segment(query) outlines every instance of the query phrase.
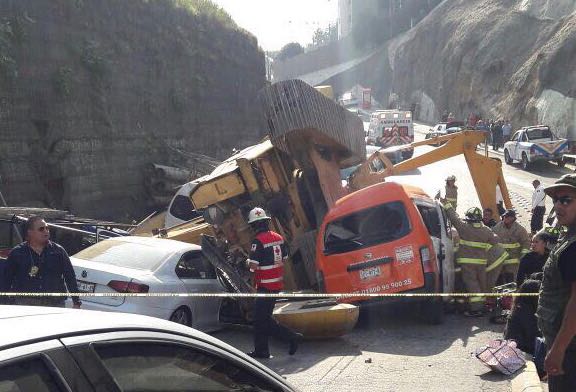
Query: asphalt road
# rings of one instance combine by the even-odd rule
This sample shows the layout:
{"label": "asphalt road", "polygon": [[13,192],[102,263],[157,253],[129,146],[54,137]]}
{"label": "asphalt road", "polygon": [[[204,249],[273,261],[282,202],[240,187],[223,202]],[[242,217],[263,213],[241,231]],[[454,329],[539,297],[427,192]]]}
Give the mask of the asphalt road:
{"label": "asphalt road", "polygon": [[[304,342],[295,356],[287,356],[287,347],[280,342],[273,342],[271,346],[274,358],[263,362],[284,376],[303,391],[374,391],[415,392],[476,391],[493,392],[510,391],[510,378],[491,372],[474,357],[475,350],[491,339],[501,337],[503,326],[489,323],[486,318],[470,319],[458,314],[447,315],[445,323],[439,326],[426,325],[418,319],[416,307],[412,305],[394,306],[389,305],[374,309],[369,323],[338,339]],[[394,178],[394,180],[418,185],[433,196],[444,184],[446,176],[452,174],[456,175],[459,188],[459,201],[458,212],[463,213],[468,207],[479,205],[464,157],[454,157]],[[514,206],[520,214],[520,223],[528,223],[533,179],[539,177],[545,186],[570,170],[557,168],[554,164],[542,163],[534,166],[532,172],[525,172],[518,166],[503,165],[504,174],[509,188]],[[244,351],[252,350],[252,331],[245,329],[227,329],[216,334],[217,337]],[[429,127],[417,124],[416,140],[421,140]],[[416,155],[433,148],[427,146],[416,149]]]}

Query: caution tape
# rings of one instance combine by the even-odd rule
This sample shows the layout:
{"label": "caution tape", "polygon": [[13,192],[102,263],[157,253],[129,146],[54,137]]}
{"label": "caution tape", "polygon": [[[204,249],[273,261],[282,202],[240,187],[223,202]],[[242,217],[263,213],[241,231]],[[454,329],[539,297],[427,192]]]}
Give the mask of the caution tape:
{"label": "caution tape", "polygon": [[505,297],[535,297],[539,295],[538,293],[365,293],[333,293],[329,294],[325,293],[230,293],[226,292],[218,293],[84,293],[70,293],[66,292],[54,293],[24,292],[15,293],[9,292],[0,292],[0,297],[67,297],[71,296],[86,297],[182,297],[211,298],[215,297],[230,298],[304,298],[309,299],[316,298],[321,299],[336,298],[377,298],[400,297]]}

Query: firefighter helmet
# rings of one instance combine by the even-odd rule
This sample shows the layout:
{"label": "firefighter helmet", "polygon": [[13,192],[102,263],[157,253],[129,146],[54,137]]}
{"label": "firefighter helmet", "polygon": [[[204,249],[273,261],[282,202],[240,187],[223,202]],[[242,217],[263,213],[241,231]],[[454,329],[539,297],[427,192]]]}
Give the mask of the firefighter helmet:
{"label": "firefighter helmet", "polygon": [[248,221],[249,224],[259,221],[265,220],[269,220],[271,219],[262,208],[258,207],[255,207],[249,212]]}
{"label": "firefighter helmet", "polygon": [[482,220],[483,216],[482,211],[477,207],[472,207],[467,210],[465,214],[465,219],[466,221],[475,222],[479,222]]}
{"label": "firefighter helmet", "polygon": [[538,231],[535,235],[535,237],[538,237],[544,241],[545,241],[548,248],[551,248],[555,246],[557,242],[560,235],[560,231],[558,228],[554,227],[546,227]]}

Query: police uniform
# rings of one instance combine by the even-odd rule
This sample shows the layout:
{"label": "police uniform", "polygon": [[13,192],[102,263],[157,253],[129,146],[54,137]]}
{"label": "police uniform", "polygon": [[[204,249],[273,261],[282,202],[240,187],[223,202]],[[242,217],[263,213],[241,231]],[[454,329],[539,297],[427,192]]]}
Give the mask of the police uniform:
{"label": "police uniform", "polygon": [[[250,261],[257,265],[254,274],[254,284],[258,293],[279,293],[283,288],[283,263],[287,256],[286,248],[282,236],[272,231],[265,231],[257,234],[251,245]],[[294,354],[292,347],[296,338],[295,334],[285,327],[277,323],[272,316],[276,300],[276,297],[257,297],[254,303],[254,352],[250,355],[260,358],[265,358],[270,356],[268,341],[269,335],[291,343],[290,353]]]}
{"label": "police uniform", "polygon": [[[457,231],[460,239],[458,251],[456,257],[456,262],[459,266],[461,270],[462,280],[468,293],[485,293],[492,289],[498,275],[507,256],[507,252],[501,247],[495,234],[481,223],[481,211],[478,222],[465,222],[461,220],[450,203],[446,203],[445,206],[447,216]],[[477,312],[483,310],[485,302],[485,296],[474,296],[468,298],[469,310],[473,312]]]}
{"label": "police uniform", "polygon": [[507,252],[509,256],[504,262],[504,266],[501,272],[506,284],[507,283],[515,281],[519,267],[520,259],[529,252],[530,244],[529,236],[525,228],[521,226],[518,222],[514,221],[508,229],[502,220],[492,229],[498,237],[500,242]]}

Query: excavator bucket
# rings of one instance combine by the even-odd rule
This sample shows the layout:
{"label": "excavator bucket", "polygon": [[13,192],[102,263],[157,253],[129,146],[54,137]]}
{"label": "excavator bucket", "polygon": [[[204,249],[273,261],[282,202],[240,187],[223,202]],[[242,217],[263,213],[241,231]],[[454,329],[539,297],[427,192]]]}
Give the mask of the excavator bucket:
{"label": "excavator bucket", "polygon": [[366,156],[365,135],[362,122],[358,116],[341,107],[311,86],[300,80],[288,80],[279,82],[265,88],[260,92],[259,97],[264,113],[271,141],[274,146],[294,157],[304,167],[310,166],[306,153],[311,145],[315,147],[321,155],[331,155],[341,168],[349,167],[364,161]]}

